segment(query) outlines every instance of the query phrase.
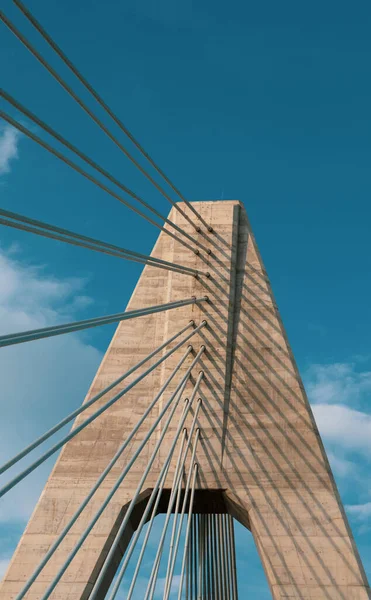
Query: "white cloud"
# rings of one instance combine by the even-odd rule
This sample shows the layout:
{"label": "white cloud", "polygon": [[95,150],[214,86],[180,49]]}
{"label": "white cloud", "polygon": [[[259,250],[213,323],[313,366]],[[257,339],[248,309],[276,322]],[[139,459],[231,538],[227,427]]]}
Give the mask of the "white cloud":
{"label": "white cloud", "polygon": [[[65,415],[81,404],[101,358],[101,353],[76,333],[0,349],[0,379],[2,386],[2,418],[0,424],[0,465]],[[0,334],[39,327],[76,317],[76,312],[92,300],[82,293],[86,282],[79,279],[58,279],[46,273],[45,268],[31,266],[15,259],[14,255],[0,250]],[[0,522],[14,522],[28,519],[53,462],[45,464],[0,500]],[[0,483],[4,483],[39,454],[36,452],[0,477]]]}
{"label": "white cloud", "polygon": [[348,515],[353,522],[353,526],[356,525],[358,534],[360,535],[367,534],[368,538],[371,530],[371,502],[367,502],[363,504],[351,505],[346,505],[345,508]]}
{"label": "white cloud", "polygon": [[5,253],[0,251],[0,318],[1,328],[0,335],[13,331],[41,327],[71,318],[76,311],[90,303],[91,299],[79,293],[87,282],[78,278],[58,279],[50,275],[46,275],[43,267],[32,266],[18,261],[14,258],[14,251]]}
{"label": "white cloud", "polygon": [[367,502],[367,503],[355,505],[346,505],[346,510],[348,514],[355,518],[359,521],[363,521],[368,520],[371,516],[371,502]]}
{"label": "white cloud", "polygon": [[323,365],[316,364],[311,366],[306,373],[306,387],[310,401],[314,403],[328,404],[332,402],[338,404],[350,404],[354,406],[365,394],[371,394],[371,371],[357,371],[357,363],[354,362]]}
{"label": "white cloud", "polygon": [[[156,590],[156,596],[163,597],[164,591],[165,593],[165,587],[166,577],[159,577],[158,580]],[[180,579],[180,575],[173,575],[171,587],[171,595],[175,594],[179,591]]]}
{"label": "white cloud", "polygon": [[8,124],[4,126],[0,126],[0,175],[10,172],[10,161],[18,157],[18,143],[20,136],[20,132]]}
{"label": "white cloud", "polygon": [[[371,373],[366,367],[370,357],[355,357],[351,362],[322,365],[315,364],[306,372],[306,387],[313,411],[320,433],[324,440],[329,461],[336,477],[340,480],[342,491],[345,498],[350,494],[349,498],[353,500],[355,491],[360,499],[368,498],[371,490],[367,489],[371,459],[371,414],[366,413],[371,393]],[[371,502],[367,502],[363,504],[346,504],[346,510],[357,529],[359,535],[370,532]]]}
{"label": "white cloud", "polygon": [[370,357],[356,357],[353,361],[323,365],[315,364],[308,369],[305,376],[305,384],[318,427],[327,447],[329,461],[336,475],[345,479],[350,479],[355,483],[359,484],[361,479],[360,472],[365,464],[355,463],[355,453],[369,460],[371,454],[371,415],[361,409],[368,405],[368,399],[371,394],[371,372],[365,368]]}
{"label": "white cloud", "polygon": [[336,475],[343,478],[354,477],[358,474],[357,467],[353,462],[339,455],[332,451],[329,451],[327,454],[331,467],[335,474]]}
{"label": "white cloud", "polygon": [[367,458],[371,458],[371,415],[341,405],[323,404],[316,404],[312,407],[320,433],[327,442],[337,445],[344,450],[362,453]]}

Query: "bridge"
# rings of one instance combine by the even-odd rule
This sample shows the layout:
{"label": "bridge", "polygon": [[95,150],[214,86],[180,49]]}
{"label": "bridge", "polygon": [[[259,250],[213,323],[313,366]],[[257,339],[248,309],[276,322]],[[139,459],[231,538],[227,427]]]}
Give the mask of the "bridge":
{"label": "bridge", "polygon": [[[119,324],[83,403],[0,467],[1,476],[20,463],[17,475],[10,476],[0,490],[0,499],[52,456],[58,458],[0,585],[3,600],[94,599],[174,597],[192,600],[238,600],[234,523],[236,519],[252,532],[274,600],[367,600],[371,592],[304,389],[243,203],[237,200],[189,202],[164,173],[21,1],[13,2],[111,120],[114,130],[106,125],[3,12],[0,19],[111,140],[171,204],[169,215],[163,215],[3,89],[0,96],[14,109],[61,145],[57,147],[8,112],[1,111],[2,118],[64,163],[157,228],[160,234],[150,256],[0,208],[0,224],[86,249],[143,264],[143,270],[125,311],[108,315],[0,336],[1,348],[115,323]],[[138,577],[146,559],[149,541],[157,545],[144,595],[137,593]],[[145,169],[120,140],[126,135],[149,165]],[[121,583],[130,571],[130,588],[124,594]],[[153,527],[159,513],[163,515],[161,531]],[[166,573],[163,589],[158,586],[161,569]],[[61,436],[61,430],[70,424],[72,428]]]}

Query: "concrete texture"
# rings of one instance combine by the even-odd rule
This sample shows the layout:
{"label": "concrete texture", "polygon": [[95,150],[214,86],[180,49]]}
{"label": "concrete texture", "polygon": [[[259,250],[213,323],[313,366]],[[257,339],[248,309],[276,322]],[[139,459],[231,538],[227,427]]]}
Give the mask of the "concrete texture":
{"label": "concrete texture", "polygon": [[[193,339],[194,350],[183,368],[183,373],[202,343],[208,350],[193,374],[193,383],[201,367],[206,375],[200,389],[203,404],[199,420],[202,434],[197,453],[200,473],[197,487],[201,490],[220,491],[229,512],[253,532],[274,600],[367,600],[371,594],[299,375],[281,323],[266,273],[255,243],[243,206],[236,201],[194,203],[196,207],[214,228],[213,234],[196,233],[174,208],[169,216],[213,252],[209,255],[202,251],[198,257],[164,234],[160,234],[153,256],[210,271],[211,279],[191,277],[146,266],[127,308],[132,309],[208,293],[210,300],[208,304],[186,307],[125,322],[119,325],[87,396],[93,396],[192,319],[198,324],[206,317],[209,326]],[[67,444],[57,461],[0,587],[1,599],[11,600],[22,587],[55,538],[61,531],[180,358],[181,349],[82,432]],[[100,568],[160,432],[158,428],[130,473],[68,569],[52,596],[55,600],[88,598]],[[26,598],[39,599],[145,434],[144,425],[30,591]],[[149,477],[101,593],[102,598],[158,474],[177,425],[175,418]],[[179,380],[175,380],[147,422],[151,424]],[[95,405],[77,419],[77,425],[95,409]],[[174,464],[173,460],[166,486],[170,488]],[[97,403],[104,403],[116,389]],[[193,387],[190,383],[185,393],[189,395]],[[133,379],[133,374],[119,389]]]}

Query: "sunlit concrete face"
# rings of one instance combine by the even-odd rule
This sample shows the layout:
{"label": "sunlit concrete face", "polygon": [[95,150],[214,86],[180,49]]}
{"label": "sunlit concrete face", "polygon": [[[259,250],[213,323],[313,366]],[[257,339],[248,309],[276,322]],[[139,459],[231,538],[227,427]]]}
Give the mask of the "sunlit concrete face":
{"label": "sunlit concrete face", "polygon": [[[153,256],[210,272],[211,277],[196,278],[145,266],[128,307],[132,309],[207,294],[210,301],[206,304],[194,305],[125,322],[119,325],[86,398],[92,397],[193,319],[197,325],[205,318],[208,324],[192,341],[193,350],[182,369],[183,374],[203,343],[207,351],[193,373],[184,395],[189,396],[201,368],[205,375],[200,388],[202,404],[199,420],[201,435],[196,457],[199,465],[198,490],[221,490],[226,508],[252,531],[263,563],[273,598],[277,600],[365,600],[371,597],[366,579],[303,388],[243,206],[236,201],[194,203],[197,209],[214,229],[213,234],[197,233],[174,208],[169,217],[194,237],[200,246],[200,255],[194,254],[165,234],[161,234],[153,251]],[[0,589],[1,599],[14,599],[53,541],[61,532],[112,457],[180,359],[185,348],[178,351],[65,446],[56,464],[18,547]],[[75,600],[88,597],[117,530],[161,431],[159,426],[53,593],[52,598]],[[28,599],[39,599],[48,586],[178,383],[180,375],[172,383],[134,439],[28,593]],[[136,527],[150,490],[154,485],[173,439],[182,407],[181,403],[144,487],[143,492],[101,591],[102,596],[111,579],[132,532]],[[77,425],[134,378],[134,374],[77,419]],[[170,488],[176,460],[171,465],[165,487]],[[185,423],[191,422],[192,412]]]}

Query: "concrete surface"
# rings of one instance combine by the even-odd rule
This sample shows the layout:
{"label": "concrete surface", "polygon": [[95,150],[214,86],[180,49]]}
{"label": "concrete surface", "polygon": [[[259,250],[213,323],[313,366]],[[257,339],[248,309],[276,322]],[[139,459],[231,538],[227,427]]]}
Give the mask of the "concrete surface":
{"label": "concrete surface", "polygon": [[[119,325],[87,396],[91,397],[194,318],[197,325],[206,317],[209,326],[193,339],[193,355],[187,359],[183,373],[203,342],[208,350],[193,374],[193,382],[201,367],[206,375],[199,392],[203,400],[200,422],[202,435],[197,454],[200,471],[198,489],[221,490],[229,511],[253,532],[274,600],[366,600],[371,594],[331,472],[277,309],[243,206],[237,201],[195,203],[196,208],[214,228],[214,234],[194,233],[195,237],[213,253],[194,255],[162,232],[153,251],[153,256],[210,271],[211,278],[195,278],[146,266],[127,307],[132,309],[208,293],[210,300],[208,304],[186,307],[125,322]],[[71,441],[61,452],[0,587],[0,597],[5,600],[13,599],[63,528],[182,355],[181,349]],[[108,549],[160,432],[159,427],[130,473],[68,569],[52,596],[56,600],[76,600],[88,597]],[[26,598],[38,600],[92,517],[146,431],[143,426],[30,591]],[[143,489],[143,495],[114,560],[119,561],[159,472],[177,424],[175,419]],[[175,380],[146,423],[151,424],[179,380]],[[191,234],[193,229],[173,208],[169,217]],[[115,393],[116,389],[76,419],[77,424]],[[114,563],[104,587],[108,586],[116,567]],[[119,390],[133,379],[133,375],[119,385]],[[171,486],[174,462],[166,485]],[[186,394],[193,388],[189,383]]]}

